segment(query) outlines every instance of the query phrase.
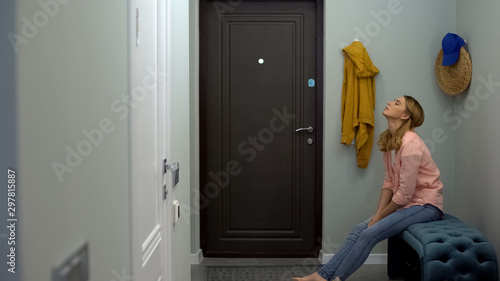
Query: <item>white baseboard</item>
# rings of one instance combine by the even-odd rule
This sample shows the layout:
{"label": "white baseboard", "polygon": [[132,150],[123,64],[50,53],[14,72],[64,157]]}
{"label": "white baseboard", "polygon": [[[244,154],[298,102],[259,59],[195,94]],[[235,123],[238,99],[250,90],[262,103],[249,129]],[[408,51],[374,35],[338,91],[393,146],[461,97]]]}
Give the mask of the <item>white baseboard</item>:
{"label": "white baseboard", "polygon": [[193,254],[191,254],[191,264],[196,265],[200,264],[203,259],[203,253],[201,249],[198,249],[197,253]]}
{"label": "white baseboard", "polygon": [[[370,254],[364,264],[387,264],[387,254]],[[193,254],[191,254],[191,264],[196,265],[200,264],[203,259],[203,253],[201,249],[198,249],[197,253]],[[319,260],[322,264],[326,264],[332,257],[333,259],[334,254],[324,254],[322,250],[321,250],[318,258]]]}
{"label": "white baseboard", "polygon": [[[370,254],[364,264],[387,264],[387,254]],[[334,254],[327,254],[321,253],[320,256],[320,262],[321,260],[322,264],[326,264],[332,257],[333,259]]]}

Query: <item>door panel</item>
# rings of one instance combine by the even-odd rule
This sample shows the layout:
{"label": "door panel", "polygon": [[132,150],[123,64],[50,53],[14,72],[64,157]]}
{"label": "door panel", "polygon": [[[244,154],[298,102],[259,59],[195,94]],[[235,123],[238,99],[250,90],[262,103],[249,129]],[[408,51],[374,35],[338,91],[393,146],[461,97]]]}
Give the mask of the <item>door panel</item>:
{"label": "door panel", "polygon": [[130,107],[128,112],[130,125],[131,189],[131,202],[132,264],[132,274],[136,280],[153,281],[163,280],[164,273],[163,248],[165,244],[163,237],[164,225],[163,221],[162,178],[161,160],[159,150],[158,121],[162,108],[158,106],[158,96],[157,85],[151,85],[150,81],[158,81],[157,30],[157,4],[156,0],[131,1],[130,12],[132,25],[130,29],[130,86],[129,101]]}
{"label": "door panel", "polygon": [[[206,88],[202,89],[205,95],[202,99],[201,126],[202,164],[201,170],[202,194],[211,201],[202,212],[202,245],[205,256],[281,256],[285,255],[304,256],[316,255],[318,248],[315,217],[316,213],[315,143],[316,131],[310,133],[306,131],[296,132],[297,128],[310,126],[315,127],[316,113],[316,88],[308,86],[307,79],[316,79],[316,3],[287,3],[243,2],[229,10],[223,12],[209,2],[207,6],[206,39]],[[314,143],[308,144],[307,139],[311,139]]]}
{"label": "door panel", "polygon": [[[241,164],[241,172],[238,176],[232,177],[227,189],[222,194],[228,212],[223,212],[224,236],[241,236],[256,237],[264,235],[275,236],[284,230],[287,236],[290,232],[299,233],[294,227],[298,226],[299,210],[294,210],[294,199],[298,199],[294,175],[300,172],[295,165],[290,165],[296,156],[297,146],[293,129],[297,122],[294,118],[285,119],[286,124],[275,116],[273,109],[280,111],[284,109],[295,112],[294,107],[295,101],[299,99],[301,91],[296,91],[300,86],[299,73],[295,73],[294,65],[301,62],[301,53],[296,51],[295,46],[301,43],[301,32],[295,28],[300,22],[300,16],[289,16],[284,18],[280,15],[257,15],[253,16],[225,16],[223,23],[223,79],[224,83],[223,96],[223,147],[222,164],[233,160]],[[271,216],[267,207],[274,204],[276,208]],[[276,129],[272,130],[269,124],[272,120]],[[258,59],[263,59],[262,65]]]}

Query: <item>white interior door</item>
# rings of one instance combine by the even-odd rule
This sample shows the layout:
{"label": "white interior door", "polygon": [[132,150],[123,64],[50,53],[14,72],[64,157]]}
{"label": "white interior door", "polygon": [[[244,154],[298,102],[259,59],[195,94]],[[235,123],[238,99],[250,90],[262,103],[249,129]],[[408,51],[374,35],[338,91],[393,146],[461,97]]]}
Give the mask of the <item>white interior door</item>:
{"label": "white interior door", "polygon": [[130,63],[129,103],[131,171],[131,201],[132,217],[131,221],[132,245],[132,275],[134,280],[151,281],[166,280],[166,252],[164,212],[163,181],[163,169],[162,165],[164,154],[164,121],[160,121],[165,114],[163,105],[164,96],[158,96],[165,91],[159,91],[160,83],[165,83],[164,76],[159,75],[158,52],[158,47],[163,48],[162,40],[158,41],[158,0],[130,0]]}

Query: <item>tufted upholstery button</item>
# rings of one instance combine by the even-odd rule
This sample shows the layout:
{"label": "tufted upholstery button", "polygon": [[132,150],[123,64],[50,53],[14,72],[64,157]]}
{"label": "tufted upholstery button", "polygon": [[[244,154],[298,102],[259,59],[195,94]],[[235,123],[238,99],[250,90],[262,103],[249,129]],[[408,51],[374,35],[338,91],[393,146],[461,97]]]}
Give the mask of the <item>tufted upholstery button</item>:
{"label": "tufted upholstery button", "polygon": [[[453,216],[446,214],[443,220],[419,224],[415,224],[409,227],[398,236],[409,246],[407,251],[415,251],[419,258],[421,265],[416,267],[421,269],[422,280],[430,281],[459,280],[498,281],[498,266],[496,254],[494,249],[485,236],[476,229],[466,224],[457,218]],[[394,277],[391,272],[391,263],[394,263],[394,259],[389,258],[393,255],[403,257],[406,255],[398,252],[400,248],[390,247],[392,237],[389,241],[389,248],[388,271],[390,278]]]}

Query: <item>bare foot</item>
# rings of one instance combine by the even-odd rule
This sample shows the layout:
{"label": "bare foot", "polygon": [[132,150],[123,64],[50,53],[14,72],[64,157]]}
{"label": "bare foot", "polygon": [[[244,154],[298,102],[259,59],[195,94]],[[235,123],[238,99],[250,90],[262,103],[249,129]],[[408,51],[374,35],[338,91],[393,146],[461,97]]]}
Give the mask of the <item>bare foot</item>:
{"label": "bare foot", "polygon": [[308,276],[299,278],[300,277],[295,277],[294,276],[293,281],[327,281],[317,273],[316,272]]}

